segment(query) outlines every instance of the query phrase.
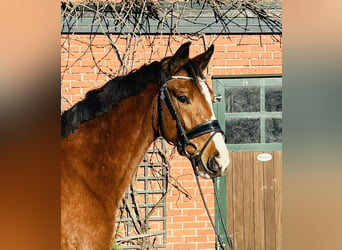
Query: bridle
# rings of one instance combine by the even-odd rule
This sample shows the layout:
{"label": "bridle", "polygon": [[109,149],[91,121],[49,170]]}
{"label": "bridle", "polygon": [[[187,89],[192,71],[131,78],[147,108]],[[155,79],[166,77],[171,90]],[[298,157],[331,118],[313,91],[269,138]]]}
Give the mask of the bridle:
{"label": "bridle", "polygon": [[[190,160],[193,159],[196,163],[200,164],[204,171],[211,172],[202,161],[201,157],[203,153],[216,133],[221,133],[224,137],[224,133],[219,124],[218,120],[212,120],[206,121],[196,126],[190,130],[186,131],[183,126],[173,103],[168,89],[167,88],[167,82],[173,79],[195,80],[194,78],[186,76],[172,76],[167,79],[165,73],[161,70],[161,81],[158,99],[158,121],[161,134],[166,139],[166,134],[165,130],[164,119],[163,101],[165,101],[167,107],[172,117],[175,121],[178,135],[178,140],[176,144],[178,151],[180,155],[186,155]],[[193,139],[209,133],[212,133],[203,146],[202,149],[198,149],[196,145],[190,141]],[[194,148],[193,152],[189,152],[187,148],[190,146],[193,150]]]}
{"label": "bridle", "polygon": [[[220,235],[217,231],[205,201],[198,177],[199,173],[196,167],[198,164],[206,173],[210,173],[210,171],[202,160],[202,155],[209,144],[217,133],[221,133],[225,137],[224,133],[219,124],[218,120],[212,120],[206,121],[197,125],[188,131],[185,130],[183,126],[173,103],[167,86],[167,82],[173,79],[177,79],[190,80],[194,81],[194,77],[182,76],[170,76],[168,79],[162,69],[161,76],[160,87],[158,97],[158,120],[161,136],[166,139],[164,120],[164,116],[163,103],[164,101],[172,117],[175,121],[178,135],[178,140],[176,144],[179,155],[186,155],[189,159],[193,168],[197,182],[205,208],[214,230],[221,249],[225,249],[225,245],[224,245]],[[211,134],[201,149],[198,149],[196,144],[195,144],[190,141],[193,139],[209,133]],[[219,211],[227,242],[231,249],[233,249],[232,241],[231,240],[224,225],[220,206]],[[195,150],[192,152],[187,151],[189,146]],[[218,199],[217,194],[215,188],[215,193],[216,199]],[[214,178],[212,182],[215,182]]]}

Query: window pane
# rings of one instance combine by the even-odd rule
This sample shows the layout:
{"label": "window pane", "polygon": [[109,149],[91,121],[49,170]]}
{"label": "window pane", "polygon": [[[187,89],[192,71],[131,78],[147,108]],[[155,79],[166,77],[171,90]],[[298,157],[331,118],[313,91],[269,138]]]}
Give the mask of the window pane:
{"label": "window pane", "polygon": [[225,125],[226,130],[227,142],[229,144],[237,144],[256,143],[260,143],[260,119],[238,118],[240,119],[232,119],[226,120]]}
{"label": "window pane", "polygon": [[279,86],[273,86],[271,87],[267,87],[265,91],[265,110],[268,112],[275,112],[282,111],[282,88]]}
{"label": "window pane", "polygon": [[245,112],[259,112],[260,110],[260,91],[259,87],[230,87],[225,89],[226,108],[226,112],[228,113]]}
{"label": "window pane", "polygon": [[272,118],[270,119],[266,119],[266,143],[281,143],[282,141],[282,119],[276,118]]}

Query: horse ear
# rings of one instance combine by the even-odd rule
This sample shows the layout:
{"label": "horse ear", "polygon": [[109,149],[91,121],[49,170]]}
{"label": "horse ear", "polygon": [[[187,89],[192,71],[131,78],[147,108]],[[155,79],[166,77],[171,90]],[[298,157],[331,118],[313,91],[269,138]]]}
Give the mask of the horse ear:
{"label": "horse ear", "polygon": [[203,53],[199,55],[192,59],[198,64],[198,65],[202,71],[206,68],[210,60],[212,55],[213,55],[214,49],[214,45],[211,45],[208,49],[208,50]]}
{"label": "horse ear", "polygon": [[189,58],[189,47],[191,43],[192,42],[188,42],[181,45],[176,52],[171,58],[168,65],[168,69],[171,74],[173,74],[179,71],[188,60]]}

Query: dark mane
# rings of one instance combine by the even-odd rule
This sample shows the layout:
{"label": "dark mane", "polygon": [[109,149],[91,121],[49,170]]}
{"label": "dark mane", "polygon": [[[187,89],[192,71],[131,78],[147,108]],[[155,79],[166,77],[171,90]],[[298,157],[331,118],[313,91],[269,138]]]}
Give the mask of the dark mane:
{"label": "dark mane", "polygon": [[154,62],[150,64],[142,66],[141,68],[126,75],[117,77],[109,81],[103,86],[97,89],[92,90],[87,93],[85,98],[77,103],[71,108],[63,113],[61,117],[61,135],[63,138],[74,132],[75,130],[79,128],[80,124],[86,121],[93,119],[107,111],[118,104],[123,99],[132,96],[137,95],[145,89],[148,83],[157,82],[160,80],[160,74],[162,66],[160,62]]}

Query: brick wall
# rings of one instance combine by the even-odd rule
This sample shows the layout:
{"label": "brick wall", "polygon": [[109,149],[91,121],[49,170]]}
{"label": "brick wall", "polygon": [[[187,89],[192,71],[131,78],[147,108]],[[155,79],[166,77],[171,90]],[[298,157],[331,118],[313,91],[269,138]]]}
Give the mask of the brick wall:
{"label": "brick wall", "polygon": [[[215,76],[270,74],[282,74],[282,49],[280,36],[264,35],[206,35],[201,38],[185,36],[174,37],[164,36],[153,36],[140,36],[132,50],[128,51],[124,63],[127,67],[126,72],[138,67],[145,63],[149,63],[155,60],[159,60],[165,56],[174,53],[181,44],[191,39],[190,56],[194,56],[204,51],[203,42],[207,45],[215,44],[215,51],[206,73],[209,85],[213,84],[210,77]],[[61,92],[62,96],[61,105],[62,110],[67,109],[83,98],[87,91],[101,86],[112,77],[123,73],[119,70],[120,62],[114,48],[108,44],[108,39],[101,35],[62,35],[61,42],[61,71],[62,83]],[[215,240],[214,233],[207,217],[192,173],[192,169],[187,159],[176,155],[172,161],[171,174],[184,186],[191,196],[191,200],[172,187],[167,200],[167,249],[213,249]],[[212,181],[201,180],[205,197],[211,212],[214,216],[214,202]],[[122,56],[125,52],[130,38],[123,36],[112,36],[116,47]],[[92,47],[88,46],[91,41]]]}

